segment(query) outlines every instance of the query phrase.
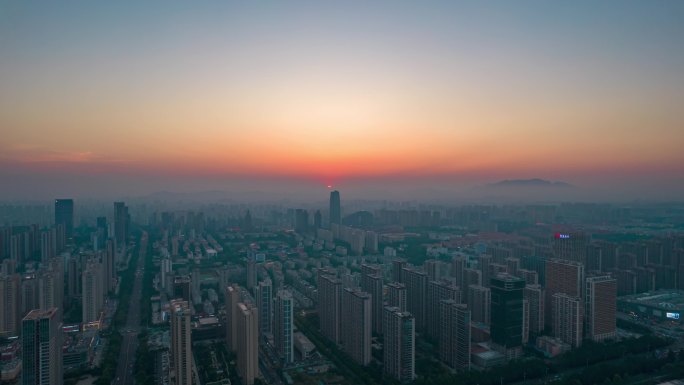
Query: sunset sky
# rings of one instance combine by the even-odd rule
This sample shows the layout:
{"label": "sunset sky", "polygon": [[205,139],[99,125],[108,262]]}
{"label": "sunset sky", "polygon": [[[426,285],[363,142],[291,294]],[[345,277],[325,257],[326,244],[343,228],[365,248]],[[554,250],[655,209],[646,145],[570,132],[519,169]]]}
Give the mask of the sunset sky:
{"label": "sunset sky", "polygon": [[[0,2],[0,175],[13,186],[0,193],[0,198],[17,198],[36,188],[46,194],[75,194],[66,184],[78,176],[125,181],[160,179],[168,182],[136,190],[118,186],[117,193],[140,193],[175,188],[169,180],[295,180],[322,185],[386,179],[396,182],[459,180],[490,182],[501,179],[538,177],[577,184],[616,180],[624,184],[662,183],[679,192],[684,192],[684,7],[683,1],[619,1],[379,2],[282,1],[278,2],[67,1],[63,2],[9,1]],[[212,183],[197,188],[223,188],[222,183]]]}

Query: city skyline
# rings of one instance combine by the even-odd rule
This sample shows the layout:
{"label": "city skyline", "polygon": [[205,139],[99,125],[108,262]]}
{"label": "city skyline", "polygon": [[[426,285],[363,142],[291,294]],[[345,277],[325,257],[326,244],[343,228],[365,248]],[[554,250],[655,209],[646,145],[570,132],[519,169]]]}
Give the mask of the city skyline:
{"label": "city skyline", "polygon": [[[345,4],[198,4],[191,7],[163,3],[131,4],[67,4],[7,3],[2,6],[0,29],[0,125],[4,128],[0,151],[0,176],[12,182],[1,194],[0,199],[44,199],[56,196],[109,194],[113,197],[142,195],[160,191],[294,191],[331,185],[359,196],[390,185],[400,199],[407,196],[431,197],[429,188],[443,189],[446,195],[505,179],[539,178],[564,181],[579,187],[578,199],[672,199],[684,191],[680,101],[684,96],[684,55],[678,45],[684,35],[684,6],[678,2],[579,2],[551,5],[539,1],[488,4],[439,2],[423,5],[407,3]],[[431,185],[416,193],[415,184]]]}

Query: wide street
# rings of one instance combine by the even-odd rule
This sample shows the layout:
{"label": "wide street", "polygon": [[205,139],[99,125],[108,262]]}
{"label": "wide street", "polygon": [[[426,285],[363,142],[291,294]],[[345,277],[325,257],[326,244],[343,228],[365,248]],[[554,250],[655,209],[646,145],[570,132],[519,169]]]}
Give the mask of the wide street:
{"label": "wide street", "polygon": [[[138,335],[140,331],[140,306],[142,291],[142,280],[147,247],[147,237],[143,235],[139,248],[140,253],[138,259],[133,288],[128,306],[127,319],[124,329],[119,330],[123,337],[121,349],[116,372],[116,377],[113,383],[115,385],[129,385],[134,383],[133,371],[138,343]],[[121,282],[121,285],[130,285],[130,282]],[[127,306],[123,303],[118,306]]]}

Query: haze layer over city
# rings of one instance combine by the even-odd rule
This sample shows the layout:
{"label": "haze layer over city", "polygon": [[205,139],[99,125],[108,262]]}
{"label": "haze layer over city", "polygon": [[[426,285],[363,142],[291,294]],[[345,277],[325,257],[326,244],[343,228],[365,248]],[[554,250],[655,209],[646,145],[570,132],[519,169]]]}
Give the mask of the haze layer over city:
{"label": "haze layer over city", "polygon": [[684,1],[544,2],[540,1],[214,2],[45,2],[12,0],[0,3],[0,384],[53,385],[515,384],[684,384],[684,108]]}

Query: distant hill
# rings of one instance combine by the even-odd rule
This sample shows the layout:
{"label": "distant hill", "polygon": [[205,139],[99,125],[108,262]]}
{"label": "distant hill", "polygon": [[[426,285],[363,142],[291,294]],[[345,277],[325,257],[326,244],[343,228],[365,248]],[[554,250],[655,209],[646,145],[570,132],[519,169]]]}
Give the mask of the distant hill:
{"label": "distant hill", "polygon": [[536,178],[531,179],[519,179],[505,180],[490,184],[490,186],[495,187],[566,187],[574,187],[566,182],[558,181],[550,181],[542,179]]}

